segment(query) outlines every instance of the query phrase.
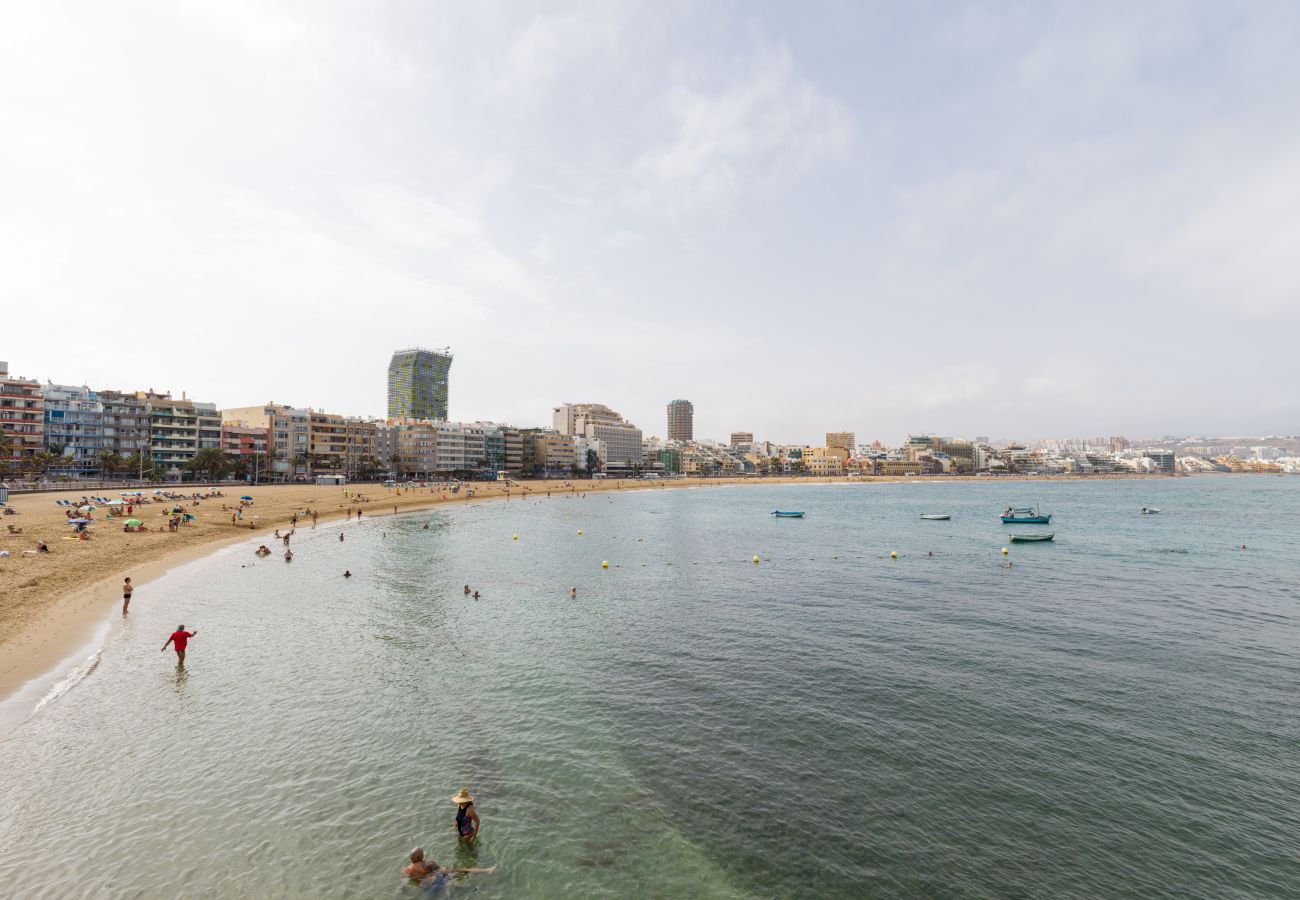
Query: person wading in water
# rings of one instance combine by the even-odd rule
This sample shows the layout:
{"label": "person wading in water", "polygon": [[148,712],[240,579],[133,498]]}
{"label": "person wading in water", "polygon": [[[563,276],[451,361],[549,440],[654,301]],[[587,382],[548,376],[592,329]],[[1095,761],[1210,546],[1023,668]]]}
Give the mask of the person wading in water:
{"label": "person wading in water", "polygon": [[172,633],[168,640],[160,650],[165,651],[169,645],[173,644],[178,658],[178,666],[183,666],[184,664],[188,639],[197,634],[197,629],[193,632],[186,631],[184,624],[180,624],[175,632]]}
{"label": "person wading in water", "polygon": [[456,815],[456,828],[459,839],[467,843],[472,842],[476,839],[480,826],[480,820],[474,808],[474,799],[467,789],[463,788],[450,799],[459,806]]}

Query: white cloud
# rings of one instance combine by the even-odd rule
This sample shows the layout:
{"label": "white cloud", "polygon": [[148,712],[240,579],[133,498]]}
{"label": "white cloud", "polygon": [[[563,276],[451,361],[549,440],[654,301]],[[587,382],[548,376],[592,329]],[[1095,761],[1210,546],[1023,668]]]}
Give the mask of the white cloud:
{"label": "white cloud", "polygon": [[641,155],[632,166],[629,202],[639,210],[671,216],[710,207],[721,208],[743,193],[761,193],[795,181],[820,162],[844,157],[851,143],[852,118],[847,108],[797,72],[792,55],[784,45],[757,45],[736,71],[724,73],[721,86],[708,85],[718,74],[701,65],[679,65],[669,94],[667,119],[672,138]]}

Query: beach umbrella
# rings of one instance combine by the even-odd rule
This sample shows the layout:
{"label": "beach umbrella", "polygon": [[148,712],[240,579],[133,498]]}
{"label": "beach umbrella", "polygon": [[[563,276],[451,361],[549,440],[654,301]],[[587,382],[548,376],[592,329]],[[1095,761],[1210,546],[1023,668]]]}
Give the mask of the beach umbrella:
{"label": "beach umbrella", "polygon": [[78,508],[80,512],[94,511],[95,507],[90,505],[83,505]]}
{"label": "beach umbrella", "polygon": [[250,496],[246,495],[240,497],[241,500],[252,500],[254,499]]}
{"label": "beach umbrella", "polygon": [[108,501],[106,505],[112,506],[116,506],[125,505],[124,501],[120,500],[112,500]]}
{"label": "beach umbrella", "polygon": [[87,524],[91,522],[91,519],[81,518],[77,518],[68,520],[68,524],[76,525],[83,524]]}
{"label": "beach umbrella", "polygon": [[124,524],[130,526],[139,526],[143,524],[141,520],[135,519],[127,519]]}

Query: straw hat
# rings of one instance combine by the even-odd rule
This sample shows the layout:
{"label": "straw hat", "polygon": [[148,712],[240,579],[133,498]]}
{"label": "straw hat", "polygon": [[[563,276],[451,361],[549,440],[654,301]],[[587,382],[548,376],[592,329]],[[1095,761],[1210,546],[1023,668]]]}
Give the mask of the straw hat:
{"label": "straw hat", "polygon": [[468,791],[468,789],[462,788],[459,793],[455,795],[451,798],[452,802],[459,804],[473,803],[474,799]]}

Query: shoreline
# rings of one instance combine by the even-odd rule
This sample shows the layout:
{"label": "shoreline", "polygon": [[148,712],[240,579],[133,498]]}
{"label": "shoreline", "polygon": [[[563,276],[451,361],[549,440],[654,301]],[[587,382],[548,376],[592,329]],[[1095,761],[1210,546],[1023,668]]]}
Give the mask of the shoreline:
{"label": "shoreline", "polygon": [[[460,494],[432,488],[390,489],[374,483],[357,483],[342,488],[312,485],[227,486],[223,498],[211,498],[191,508],[205,521],[173,533],[164,530],[124,535],[114,524],[96,520],[101,534],[91,541],[63,544],[66,522],[56,499],[80,499],[82,491],[41,492],[11,495],[10,503],[20,514],[2,521],[23,528],[23,535],[0,534],[0,547],[14,555],[0,560],[0,702],[7,703],[35,681],[52,674],[107,623],[112,609],[121,602],[120,583],[129,574],[136,588],[133,603],[148,602],[148,586],[168,572],[234,544],[262,540],[290,524],[290,516],[309,505],[319,511],[319,525],[352,520],[349,510],[359,510],[365,519],[420,511],[450,504],[487,500],[535,499],[544,494],[650,490],[751,485],[862,485],[961,481],[978,483],[1041,482],[1041,478],[958,476],[877,476],[860,478],[802,477],[664,479],[660,481],[620,480],[520,481],[505,485],[489,482],[467,484]],[[259,517],[254,527],[232,526],[219,506],[233,502],[245,491],[256,498],[254,506],[245,509]],[[1063,476],[1052,480],[1120,480],[1172,477],[1168,475],[1124,475],[1110,476]],[[22,555],[22,549],[47,540],[53,552],[41,558]],[[157,514],[146,506],[134,514],[143,519]],[[363,502],[344,495],[344,490],[368,498]]]}

